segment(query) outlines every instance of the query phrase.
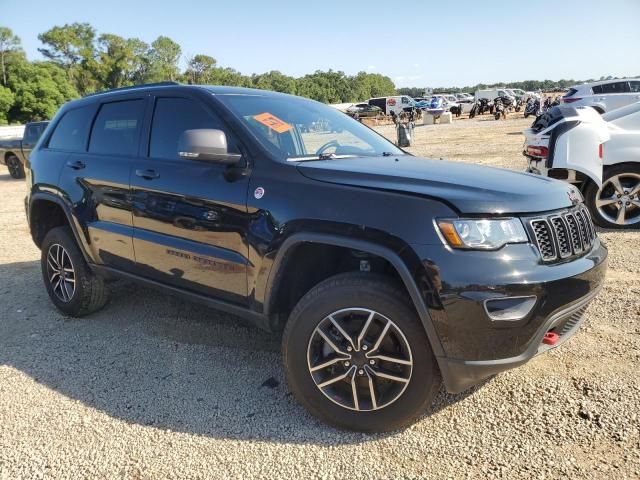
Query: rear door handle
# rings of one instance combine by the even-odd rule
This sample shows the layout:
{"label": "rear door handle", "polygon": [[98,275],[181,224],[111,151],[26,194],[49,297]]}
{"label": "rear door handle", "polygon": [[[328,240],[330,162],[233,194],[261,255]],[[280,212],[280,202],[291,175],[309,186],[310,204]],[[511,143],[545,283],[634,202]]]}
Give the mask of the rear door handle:
{"label": "rear door handle", "polygon": [[84,169],[86,166],[84,163],[84,162],[78,160],[76,161],[68,161],[66,164],[66,166],[76,170]]}
{"label": "rear door handle", "polygon": [[147,169],[148,170],[136,169],[135,174],[139,177],[149,180],[155,179],[159,177],[160,176],[155,170]]}

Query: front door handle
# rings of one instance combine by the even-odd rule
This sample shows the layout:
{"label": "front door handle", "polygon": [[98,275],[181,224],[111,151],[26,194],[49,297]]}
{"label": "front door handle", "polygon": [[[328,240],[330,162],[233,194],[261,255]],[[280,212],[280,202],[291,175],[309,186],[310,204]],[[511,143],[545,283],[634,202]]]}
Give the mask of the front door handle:
{"label": "front door handle", "polygon": [[160,176],[155,170],[147,169],[148,170],[136,169],[135,174],[139,177],[149,180],[155,179],[159,177]]}
{"label": "front door handle", "polygon": [[76,161],[68,161],[66,164],[66,166],[75,170],[78,170],[83,169],[87,166],[84,163],[84,162],[78,160]]}

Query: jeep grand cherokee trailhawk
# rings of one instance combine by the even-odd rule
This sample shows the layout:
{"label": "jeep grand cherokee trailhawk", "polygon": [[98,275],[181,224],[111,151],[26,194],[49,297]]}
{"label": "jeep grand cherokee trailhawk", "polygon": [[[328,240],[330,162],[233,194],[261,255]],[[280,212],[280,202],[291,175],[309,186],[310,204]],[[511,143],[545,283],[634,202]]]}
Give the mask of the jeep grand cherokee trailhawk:
{"label": "jeep grand cherokee trailhawk", "polygon": [[26,205],[33,240],[41,250],[43,282],[54,305],[67,315],[82,316],[102,308],[107,300],[106,280],[115,276],[139,281],[240,316],[267,330],[282,333],[283,362],[289,387],[300,403],[324,421],[340,427],[365,431],[386,431],[406,426],[427,410],[442,380],[448,392],[459,392],[563,342],[577,330],[586,307],[604,280],[607,253],[597,236],[579,193],[571,186],[555,180],[500,169],[412,157],[361,123],[323,104],[289,95],[241,88],[178,85],[169,83],[132,87],[96,94],[65,104],[56,115],[32,153],[26,174],[29,190]]}

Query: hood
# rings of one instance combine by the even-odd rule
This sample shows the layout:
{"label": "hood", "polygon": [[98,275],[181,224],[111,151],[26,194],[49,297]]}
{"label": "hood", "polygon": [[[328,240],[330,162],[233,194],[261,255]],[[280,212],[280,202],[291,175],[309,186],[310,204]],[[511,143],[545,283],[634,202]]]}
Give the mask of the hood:
{"label": "hood", "polygon": [[507,214],[540,212],[569,207],[573,205],[568,192],[575,190],[570,184],[536,175],[465,163],[420,158],[406,155],[395,157],[363,157],[303,162],[296,165],[301,174],[308,178],[320,181],[352,186],[412,193],[442,200],[464,214]]}

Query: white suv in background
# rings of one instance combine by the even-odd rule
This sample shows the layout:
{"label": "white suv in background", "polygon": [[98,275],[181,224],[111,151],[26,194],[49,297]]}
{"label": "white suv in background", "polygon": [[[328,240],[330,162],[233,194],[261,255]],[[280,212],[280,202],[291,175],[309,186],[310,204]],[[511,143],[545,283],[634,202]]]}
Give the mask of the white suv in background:
{"label": "white suv in background", "polygon": [[608,80],[573,86],[564,96],[561,100],[562,103],[569,104],[576,107],[581,106],[590,106],[602,113],[622,107],[632,103],[640,101],[640,79],[628,79],[618,80]]}

